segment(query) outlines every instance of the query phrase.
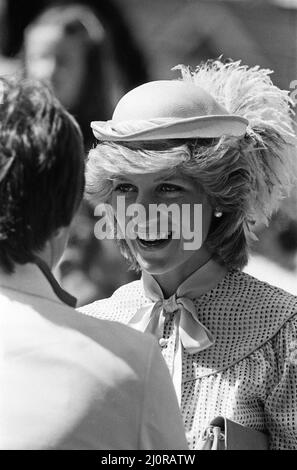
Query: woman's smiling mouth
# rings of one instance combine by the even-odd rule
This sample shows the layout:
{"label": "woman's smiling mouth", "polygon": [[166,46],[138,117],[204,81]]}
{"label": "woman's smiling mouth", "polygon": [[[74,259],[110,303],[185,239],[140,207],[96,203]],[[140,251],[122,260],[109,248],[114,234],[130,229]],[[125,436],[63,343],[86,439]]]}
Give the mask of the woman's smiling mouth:
{"label": "woman's smiling mouth", "polygon": [[137,245],[144,249],[151,249],[162,248],[169,244],[172,239],[172,232],[166,233],[168,232],[164,232],[160,233],[138,233],[136,240]]}

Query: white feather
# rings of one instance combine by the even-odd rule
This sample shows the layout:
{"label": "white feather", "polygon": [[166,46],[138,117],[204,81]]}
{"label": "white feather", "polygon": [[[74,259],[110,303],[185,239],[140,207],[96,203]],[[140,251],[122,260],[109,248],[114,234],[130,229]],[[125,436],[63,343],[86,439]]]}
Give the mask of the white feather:
{"label": "white feather", "polygon": [[[241,61],[232,61],[225,63],[219,59],[208,61],[197,66],[195,70],[183,65],[176,66],[173,70],[180,70],[183,80],[193,82],[207,91],[222,105],[226,108],[229,113],[238,115],[248,119],[249,124],[246,136],[239,141],[240,151],[245,153],[250,165],[250,171],[254,178],[254,183],[251,188],[250,195],[248,220],[252,219],[257,222],[266,222],[273,212],[277,210],[282,200],[289,195],[290,191],[297,184],[297,157],[296,148],[297,144],[293,110],[294,104],[286,90],[282,90],[273,84],[270,77],[272,71],[268,69],[262,69],[258,66],[250,67],[241,65]],[[252,226],[247,222],[247,235],[251,236]]]}

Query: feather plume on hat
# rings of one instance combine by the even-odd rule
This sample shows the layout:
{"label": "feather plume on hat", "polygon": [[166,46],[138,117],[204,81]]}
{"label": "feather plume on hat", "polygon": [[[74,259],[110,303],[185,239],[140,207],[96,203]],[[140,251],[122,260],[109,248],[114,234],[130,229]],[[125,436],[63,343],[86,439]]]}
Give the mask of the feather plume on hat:
{"label": "feather plume on hat", "polygon": [[[219,59],[205,62],[193,69],[183,65],[176,66],[172,70],[180,70],[183,81],[189,81],[201,87],[210,93],[229,113],[246,118],[249,122],[245,136],[239,139],[238,143],[241,152],[246,154],[250,167],[250,172],[253,177],[253,182],[250,193],[249,216],[255,223],[261,222],[267,223],[273,212],[277,210],[282,200],[289,195],[290,191],[297,183],[297,165],[295,124],[293,119],[294,113],[293,108],[294,104],[287,91],[280,89],[272,83],[270,76],[273,72],[268,69],[262,69],[258,66],[250,67],[241,64],[241,60],[224,63]],[[247,236],[254,238],[250,227],[247,222]]]}

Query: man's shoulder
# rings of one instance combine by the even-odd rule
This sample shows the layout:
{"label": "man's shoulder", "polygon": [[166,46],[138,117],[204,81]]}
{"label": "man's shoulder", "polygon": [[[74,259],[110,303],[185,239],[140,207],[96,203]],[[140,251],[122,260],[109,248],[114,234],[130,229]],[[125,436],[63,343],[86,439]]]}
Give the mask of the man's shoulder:
{"label": "man's shoulder", "polygon": [[75,335],[83,338],[86,345],[89,344],[94,354],[96,348],[98,356],[103,350],[105,355],[108,354],[112,362],[119,363],[126,363],[128,367],[138,371],[138,376],[141,378],[147,369],[150,358],[155,348],[157,347],[155,338],[151,335],[136,331],[130,327],[118,322],[93,317],[71,309],[70,308],[68,313],[70,317],[67,321],[67,325],[71,325],[75,332]]}
{"label": "man's shoulder", "polygon": [[155,343],[154,338],[150,335],[145,335],[117,322],[103,320],[84,314],[65,304],[35,297],[17,297],[13,295],[11,299],[6,293],[0,292],[1,319],[2,331],[5,346],[10,350],[31,349],[37,355],[42,355],[47,349],[62,361],[69,361],[69,354],[82,361],[88,360],[100,364],[101,358],[108,358],[109,363],[125,362],[131,367],[141,369],[146,363]]}
{"label": "man's shoulder", "polygon": [[69,331],[69,338],[73,337],[72,343],[74,348],[78,349],[83,342],[85,348],[94,354],[96,349],[98,357],[102,353],[110,357],[110,361],[119,362],[126,362],[129,366],[138,369],[146,369],[146,365],[154,347],[156,342],[153,336],[141,333],[121,323],[86,315],[70,307],[65,306],[61,318],[61,326]]}
{"label": "man's shoulder", "polygon": [[[54,409],[55,424],[54,435],[58,447],[65,442],[71,449],[78,438],[90,448],[109,448],[114,445],[120,448],[137,448],[138,435],[147,380],[157,348],[154,338],[117,323],[93,318],[61,304],[39,302],[38,307],[18,302],[11,311],[11,301],[0,294],[1,334],[1,346],[4,350],[5,367],[1,369],[1,379],[6,385],[3,403],[10,412],[1,418],[13,432],[6,437],[14,446],[16,435],[20,437],[22,445],[28,443],[46,448],[53,438],[53,429],[44,425],[44,416],[53,416]],[[37,422],[36,433],[27,435],[25,424],[28,413]],[[99,429],[102,424],[108,429],[108,433],[97,434],[95,426]],[[4,301],[7,309],[3,312]]]}
{"label": "man's shoulder", "polygon": [[126,325],[111,320],[107,320],[86,315],[78,311],[73,311],[71,315],[76,315],[80,326],[79,330],[91,338],[107,346],[113,345],[117,350],[121,349],[131,351],[150,350],[155,342],[154,336],[139,332]]}

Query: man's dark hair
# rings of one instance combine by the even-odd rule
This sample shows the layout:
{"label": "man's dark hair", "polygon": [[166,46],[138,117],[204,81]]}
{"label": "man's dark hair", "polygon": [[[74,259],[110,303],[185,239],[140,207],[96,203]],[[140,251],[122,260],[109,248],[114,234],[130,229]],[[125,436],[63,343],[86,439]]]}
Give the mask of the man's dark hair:
{"label": "man's dark hair", "polygon": [[43,248],[46,242],[58,228],[69,226],[83,196],[84,184],[84,153],[81,132],[75,120],[63,107],[48,88],[37,81],[12,78],[0,78],[0,267],[9,273],[13,272],[15,264],[23,264],[34,261],[34,255]]}

